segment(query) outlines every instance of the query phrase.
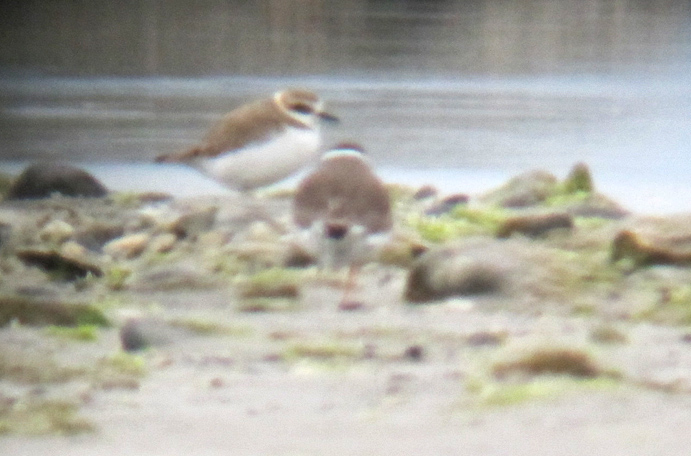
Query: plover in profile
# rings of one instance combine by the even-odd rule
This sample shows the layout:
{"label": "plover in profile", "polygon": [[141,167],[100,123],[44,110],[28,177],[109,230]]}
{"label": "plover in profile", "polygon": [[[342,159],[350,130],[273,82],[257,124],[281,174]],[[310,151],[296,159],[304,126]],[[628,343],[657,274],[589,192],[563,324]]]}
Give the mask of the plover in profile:
{"label": "plover in profile", "polygon": [[159,156],[156,162],[180,162],[195,167],[203,173],[230,188],[241,191],[256,189],[275,183],[293,174],[318,157],[321,139],[319,128],[320,120],[337,121],[336,117],[323,111],[321,99],[311,91],[298,89],[278,91],[272,97],[242,106],[230,112],[211,128],[201,143],[183,152]]}
{"label": "plover in profile", "polygon": [[313,249],[317,250],[321,268],[335,270],[349,267],[348,279],[341,304],[346,303],[358,271],[373,255],[374,247],[386,240],[393,224],[389,194],[383,183],[372,169],[360,146],[353,144],[342,144],[324,154],[317,169],[303,179],[297,189],[293,204],[293,219],[298,227],[308,231]]}

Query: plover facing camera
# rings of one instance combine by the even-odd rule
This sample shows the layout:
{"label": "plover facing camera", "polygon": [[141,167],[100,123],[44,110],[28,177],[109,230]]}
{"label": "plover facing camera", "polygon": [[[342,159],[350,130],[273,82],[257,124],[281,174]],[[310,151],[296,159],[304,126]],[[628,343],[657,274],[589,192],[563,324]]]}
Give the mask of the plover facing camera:
{"label": "plover facing camera", "polygon": [[384,241],[393,224],[389,195],[383,183],[373,171],[359,146],[350,144],[340,145],[324,154],[318,168],[305,178],[298,186],[293,205],[293,218],[298,227],[309,231],[317,250],[322,268],[335,270],[349,267],[348,281],[342,303],[347,300],[357,273],[361,266],[371,259],[375,245]]}
{"label": "plover facing camera", "polygon": [[294,89],[276,92],[272,97],[242,106],[228,113],[210,129],[202,143],[183,152],[158,156],[156,162],[178,162],[190,165],[229,188],[241,191],[250,190],[270,185],[292,175],[318,157],[321,140],[319,128],[320,120],[337,121],[336,117],[321,110],[323,103],[317,95],[307,90]]}

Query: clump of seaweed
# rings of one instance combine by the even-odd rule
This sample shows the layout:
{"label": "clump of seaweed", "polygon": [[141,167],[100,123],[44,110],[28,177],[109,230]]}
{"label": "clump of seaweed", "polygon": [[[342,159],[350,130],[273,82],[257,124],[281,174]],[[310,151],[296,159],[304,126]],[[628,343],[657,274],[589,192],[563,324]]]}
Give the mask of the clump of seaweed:
{"label": "clump of seaweed", "polygon": [[246,299],[259,298],[289,298],[293,299],[299,297],[300,286],[304,278],[304,271],[299,269],[285,268],[272,268],[239,278],[236,283],[241,297]]}
{"label": "clump of seaweed", "polygon": [[78,366],[68,366],[57,363],[50,355],[42,352],[14,349],[11,347],[5,347],[0,353],[0,380],[8,380],[17,383],[33,384],[64,383],[84,376],[88,374],[89,368]]}
{"label": "clump of seaweed", "polygon": [[109,326],[109,322],[103,313],[94,306],[82,303],[64,302],[12,295],[0,296],[0,327],[14,321],[27,325],[41,326],[46,325],[73,326],[86,325]]}
{"label": "clump of seaweed", "polygon": [[71,435],[88,432],[92,432],[96,429],[93,424],[78,415],[78,404],[66,400],[27,398],[12,399],[0,397],[0,434],[42,435],[49,434]]}
{"label": "clump of seaweed", "polygon": [[196,334],[203,335],[218,335],[241,336],[250,336],[253,332],[253,328],[249,326],[230,326],[217,321],[198,318],[180,318],[171,320],[167,323],[173,327],[186,329]]}
{"label": "clump of seaweed", "polygon": [[529,376],[544,375],[567,375],[582,378],[593,378],[605,374],[604,370],[595,362],[589,354],[582,350],[566,348],[542,348],[529,352],[513,360],[499,362],[493,365],[492,370],[493,375],[498,378],[505,378],[515,375]]}
{"label": "clump of seaweed", "polygon": [[79,341],[94,341],[98,339],[100,326],[91,324],[85,324],[74,327],[52,326],[46,327],[46,333],[52,336]]}
{"label": "clump of seaweed", "polygon": [[535,400],[543,400],[557,397],[571,391],[584,389],[588,390],[609,389],[617,385],[612,378],[576,378],[565,376],[545,376],[543,377],[535,378],[528,382],[511,383],[471,378],[466,383],[467,390],[476,396],[481,405],[494,407],[513,406]]}
{"label": "clump of seaweed", "polygon": [[491,206],[480,208],[470,208],[464,205],[459,205],[448,213],[438,216],[433,216],[418,214],[410,214],[405,221],[406,225],[417,231],[423,240],[435,243],[442,243],[450,240],[468,236],[481,235],[494,235],[508,216],[508,212],[501,208]]}
{"label": "clump of seaweed", "polygon": [[641,238],[641,236],[630,230],[623,230],[616,235],[612,242],[611,249],[611,259],[613,263],[622,260],[630,261],[634,267],[642,267],[654,265],[668,265],[687,266],[691,265],[691,251],[680,249],[676,249],[666,246],[653,244]]}
{"label": "clump of seaweed", "polygon": [[146,375],[147,370],[144,358],[138,355],[122,352],[117,353],[103,358],[97,363],[97,367],[93,373],[93,386],[106,390],[119,388],[124,389],[139,389],[139,380]]}
{"label": "clump of seaweed", "polygon": [[324,361],[345,361],[349,360],[360,359],[364,356],[365,350],[362,344],[348,343],[335,340],[319,340],[315,341],[300,341],[290,344],[285,350],[282,358],[286,361],[296,361],[302,359],[310,359]]}

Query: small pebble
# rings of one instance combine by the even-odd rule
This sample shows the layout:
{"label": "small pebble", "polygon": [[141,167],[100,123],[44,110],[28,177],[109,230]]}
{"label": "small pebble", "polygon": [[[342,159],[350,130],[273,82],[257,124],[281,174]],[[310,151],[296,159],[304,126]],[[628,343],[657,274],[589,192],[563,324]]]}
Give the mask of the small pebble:
{"label": "small pebble", "polygon": [[404,352],[404,358],[413,361],[421,361],[424,356],[424,350],[422,346],[418,345],[413,345],[406,348]]}
{"label": "small pebble", "polygon": [[143,252],[147,246],[151,238],[150,234],[144,233],[137,233],[135,234],[127,235],[113,240],[107,243],[103,247],[103,251],[108,254],[114,257],[131,259],[137,256]]}

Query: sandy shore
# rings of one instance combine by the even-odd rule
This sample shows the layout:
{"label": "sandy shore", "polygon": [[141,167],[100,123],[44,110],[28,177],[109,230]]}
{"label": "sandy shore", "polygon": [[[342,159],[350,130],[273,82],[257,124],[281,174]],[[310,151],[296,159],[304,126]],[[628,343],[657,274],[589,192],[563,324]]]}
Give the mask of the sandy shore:
{"label": "sandy shore", "polygon": [[[34,226],[43,245],[32,244],[30,230],[6,243],[0,285],[4,306],[23,298],[92,304],[108,318],[108,328],[84,324],[71,328],[11,322],[0,329],[0,453],[10,455],[91,454],[376,455],[505,455],[686,455],[691,442],[691,330],[688,325],[688,267],[663,265],[633,269],[608,264],[607,256],[614,232],[648,223],[628,217],[615,221],[578,224],[568,236],[559,233],[535,240],[516,236],[499,244],[517,267],[510,277],[517,286],[497,293],[455,295],[416,305],[404,301],[409,268],[403,260],[369,264],[361,276],[351,309],[338,308],[344,277],[323,275],[313,266],[285,271],[270,262],[286,254],[284,243],[266,224],[257,225],[230,203],[206,202],[217,206],[211,223],[201,201],[152,204],[121,196],[118,203],[85,207],[53,200],[60,208],[3,206],[0,220]],[[107,255],[81,257],[103,268],[103,276],[62,281],[13,257],[22,248],[44,248],[58,237],[64,259],[76,254],[70,243],[92,239],[40,219],[45,210],[78,229],[77,220],[98,225],[117,211],[133,227],[131,234],[148,234],[146,247],[129,256],[131,244],[103,248]],[[121,328],[129,323],[143,340],[143,350],[122,351]],[[270,198],[262,202],[279,224],[285,219],[289,200]],[[268,270],[277,273],[260,292],[249,286]],[[185,231],[166,249],[161,235]],[[545,269],[525,268],[542,257]]]}

